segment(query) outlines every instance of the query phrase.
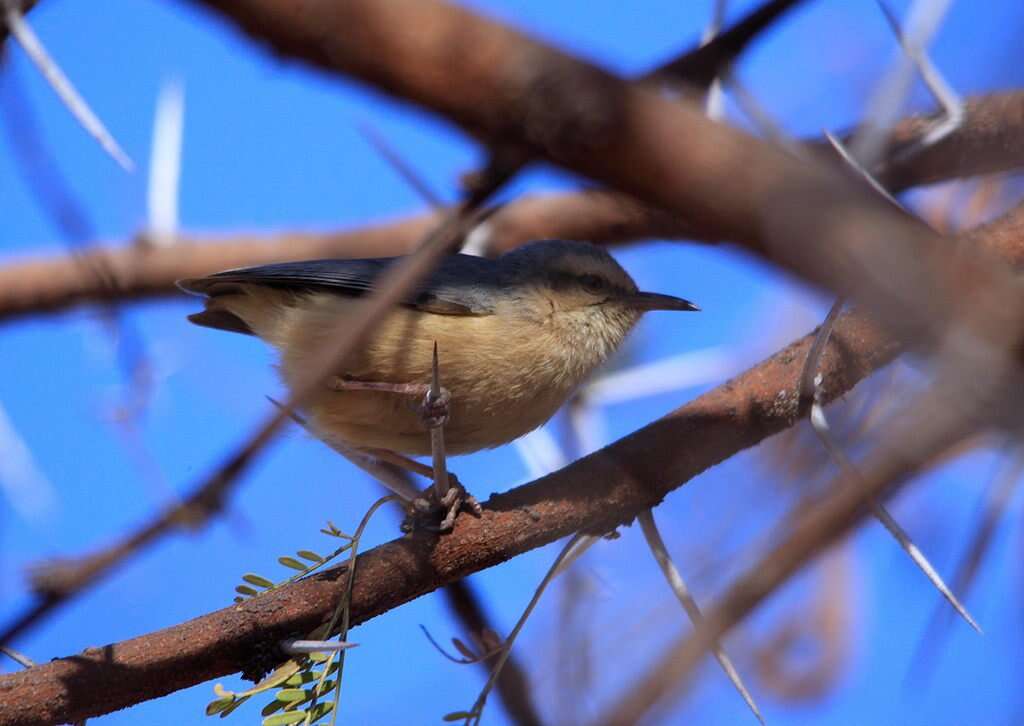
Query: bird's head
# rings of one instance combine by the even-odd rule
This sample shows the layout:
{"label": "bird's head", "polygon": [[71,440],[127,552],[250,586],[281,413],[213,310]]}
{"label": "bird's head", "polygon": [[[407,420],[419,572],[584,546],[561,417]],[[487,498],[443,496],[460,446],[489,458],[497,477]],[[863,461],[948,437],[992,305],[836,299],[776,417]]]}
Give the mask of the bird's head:
{"label": "bird's head", "polygon": [[589,243],[554,240],[544,240],[522,246],[502,256],[498,261],[505,269],[509,283],[520,291],[516,298],[530,314],[548,317],[557,322],[579,343],[587,345],[598,344],[604,356],[615,349],[644,312],[657,310],[680,311],[697,311],[698,307],[685,299],[658,293],[639,291],[633,279],[604,248]]}

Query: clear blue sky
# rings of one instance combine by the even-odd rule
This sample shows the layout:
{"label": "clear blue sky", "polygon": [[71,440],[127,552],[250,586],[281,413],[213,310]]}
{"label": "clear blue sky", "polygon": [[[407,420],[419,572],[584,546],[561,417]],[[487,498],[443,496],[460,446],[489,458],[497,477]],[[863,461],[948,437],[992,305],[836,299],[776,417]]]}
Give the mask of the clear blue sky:
{"label": "clear blue sky", "polygon": [[[44,0],[29,19],[50,50],[142,170],[125,175],[74,124],[18,50],[8,66],[27,93],[59,166],[88,213],[96,241],[123,245],[145,222],[145,176],[155,99],[162,82],[177,78],[187,96],[180,218],[188,232],[348,227],[417,211],[424,205],[360,136],[356,125],[370,122],[439,190],[451,198],[458,176],[480,158],[476,147],[443,122],[363,89],[273,58],[189,2],[121,0],[89,4]],[[110,412],[126,393],[120,353],[94,310],[84,309],[0,327],[0,405],[45,479],[28,503],[0,488],[0,617],[7,619],[27,602],[22,570],[42,557],[89,551],[136,524],[207,471],[268,412],[264,395],[280,392],[269,351],[256,340],[199,329],[184,321],[196,302],[185,297],[125,307],[126,327],[155,369],[156,387],[134,435],[113,423]],[[907,668],[939,598],[874,523],[769,602],[728,643],[770,723],[1013,723],[1020,720],[1020,527],[1002,527],[970,604],[988,633],[981,639],[954,621],[929,680],[906,681]],[[272,446],[239,489],[226,516],[201,533],[165,539],[17,644],[39,661],[165,627],[226,605],[242,572],[282,575],[275,558],[301,548],[328,549],[317,528],[328,518],[351,530],[376,494],[375,486],[320,444],[293,430]],[[704,307],[700,316],[650,315],[632,336],[631,363],[714,347],[725,351],[715,382],[814,326],[825,301],[730,249],[653,242],[619,254],[642,287],[685,296]],[[896,49],[875,3],[819,0],[796,12],[746,58],[739,75],[769,113],[794,135],[851,126]],[[417,627],[422,622],[442,641],[461,632],[435,594],[360,626],[346,673],[342,716],[348,724],[431,723],[472,703],[484,677],[478,669],[450,664],[430,648]],[[666,538],[704,604],[752,558],[749,546],[789,502],[797,479],[755,451],[735,458],[670,496],[657,514]],[[599,706],[687,626],[634,527],[586,555],[572,581],[588,593],[581,608],[598,662],[583,714]],[[713,2],[486,1],[473,6],[621,73],[639,73],[697,39]],[[1011,0],[958,1],[937,40],[933,57],[954,88],[968,95],[1021,83],[1021,7]],[[951,573],[977,520],[979,503],[998,463],[996,452],[981,451],[957,460],[895,502],[893,509],[943,573]],[[803,699],[785,698],[761,675],[750,652],[800,607],[809,612],[829,594],[842,652],[826,687]],[[18,176],[8,136],[0,135],[0,259],[62,253],[61,237]],[[516,653],[527,663],[543,710],[557,724],[567,712],[558,643],[572,636],[560,619],[567,589],[554,588],[524,632]],[[509,629],[558,549],[549,546],[472,578],[503,632]],[[710,657],[693,691],[664,721],[708,724],[753,722]],[[453,468],[481,499],[524,480],[528,473],[512,446],[454,461]],[[211,683],[95,720],[96,724],[201,723]],[[607,438],[620,436],[700,393],[693,387],[604,409]],[[516,183],[515,191],[552,189],[573,183],[563,175],[537,169]],[[396,536],[395,520],[384,513],[370,529],[367,540],[375,544]],[[794,652],[797,665],[814,660],[814,642],[800,641]],[[231,723],[258,722],[253,708],[236,712]],[[505,723],[501,709],[492,701],[485,723]],[[731,18],[754,3],[730,2]],[[919,87],[910,105],[928,107]]]}

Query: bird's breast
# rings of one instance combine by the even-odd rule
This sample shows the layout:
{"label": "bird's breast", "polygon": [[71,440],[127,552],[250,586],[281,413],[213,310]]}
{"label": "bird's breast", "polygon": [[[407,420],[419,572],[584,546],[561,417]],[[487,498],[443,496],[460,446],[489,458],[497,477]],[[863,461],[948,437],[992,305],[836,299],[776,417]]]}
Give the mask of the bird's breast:
{"label": "bird's breast", "polygon": [[[451,454],[465,453],[506,443],[540,426],[555,413],[587,372],[547,325],[512,315],[461,316],[433,314],[403,307],[392,312],[338,373],[354,381],[430,384],[433,346],[438,343],[440,382],[451,394],[450,414],[445,429],[446,446]],[[389,449],[415,455],[430,454],[430,437],[417,410],[422,398],[375,391],[336,391],[325,388],[310,404],[308,413],[316,430],[357,447]],[[336,330],[339,322],[354,314],[353,301],[341,297],[324,301],[293,317],[281,346],[281,371],[287,383],[295,385],[325,342],[323,331]]]}

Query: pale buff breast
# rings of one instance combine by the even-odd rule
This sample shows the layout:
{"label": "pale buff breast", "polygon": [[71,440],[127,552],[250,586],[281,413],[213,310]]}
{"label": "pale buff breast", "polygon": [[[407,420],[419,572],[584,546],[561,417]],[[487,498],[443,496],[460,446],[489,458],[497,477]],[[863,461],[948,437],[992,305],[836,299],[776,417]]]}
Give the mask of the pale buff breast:
{"label": "pale buff breast", "polygon": [[[446,449],[455,455],[504,444],[536,428],[552,416],[586,372],[568,365],[567,353],[545,326],[509,315],[467,316],[438,315],[401,307],[390,314],[371,339],[338,373],[359,381],[430,384],[433,343],[438,343],[441,381],[451,394],[450,418],[445,428]],[[430,454],[430,437],[418,414],[420,398],[379,392],[330,390],[326,386],[306,410],[311,424],[321,435],[363,448],[382,448],[414,455]],[[280,368],[286,383],[293,386],[326,342],[325,337],[357,309],[353,299],[332,295],[318,295],[307,304],[282,310],[272,327],[259,333],[282,352]]]}

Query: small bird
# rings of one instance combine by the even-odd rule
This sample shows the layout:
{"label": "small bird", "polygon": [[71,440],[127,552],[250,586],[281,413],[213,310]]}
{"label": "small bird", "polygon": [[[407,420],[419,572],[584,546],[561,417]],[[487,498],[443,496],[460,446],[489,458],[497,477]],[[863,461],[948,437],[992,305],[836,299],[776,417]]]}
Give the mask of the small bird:
{"label": "small bird", "polygon": [[[692,302],[667,295],[639,291],[633,280],[605,249],[588,243],[546,240],[529,243],[494,259],[458,254],[445,257],[426,281],[384,320],[361,349],[353,353],[330,385],[311,399],[304,412],[314,436],[374,455],[382,451],[411,455],[430,455],[431,441],[419,402],[431,382],[434,345],[440,349],[440,373],[449,399],[444,431],[447,453],[462,454],[507,443],[544,424],[590,373],[613,353],[644,312],[654,310],[698,311]],[[279,350],[282,380],[293,389],[305,380],[313,363],[345,320],[359,314],[358,299],[370,292],[379,276],[399,258],[301,260],[232,270],[178,282],[180,289],[207,297],[204,310],[188,317],[196,325],[257,336]]]}

